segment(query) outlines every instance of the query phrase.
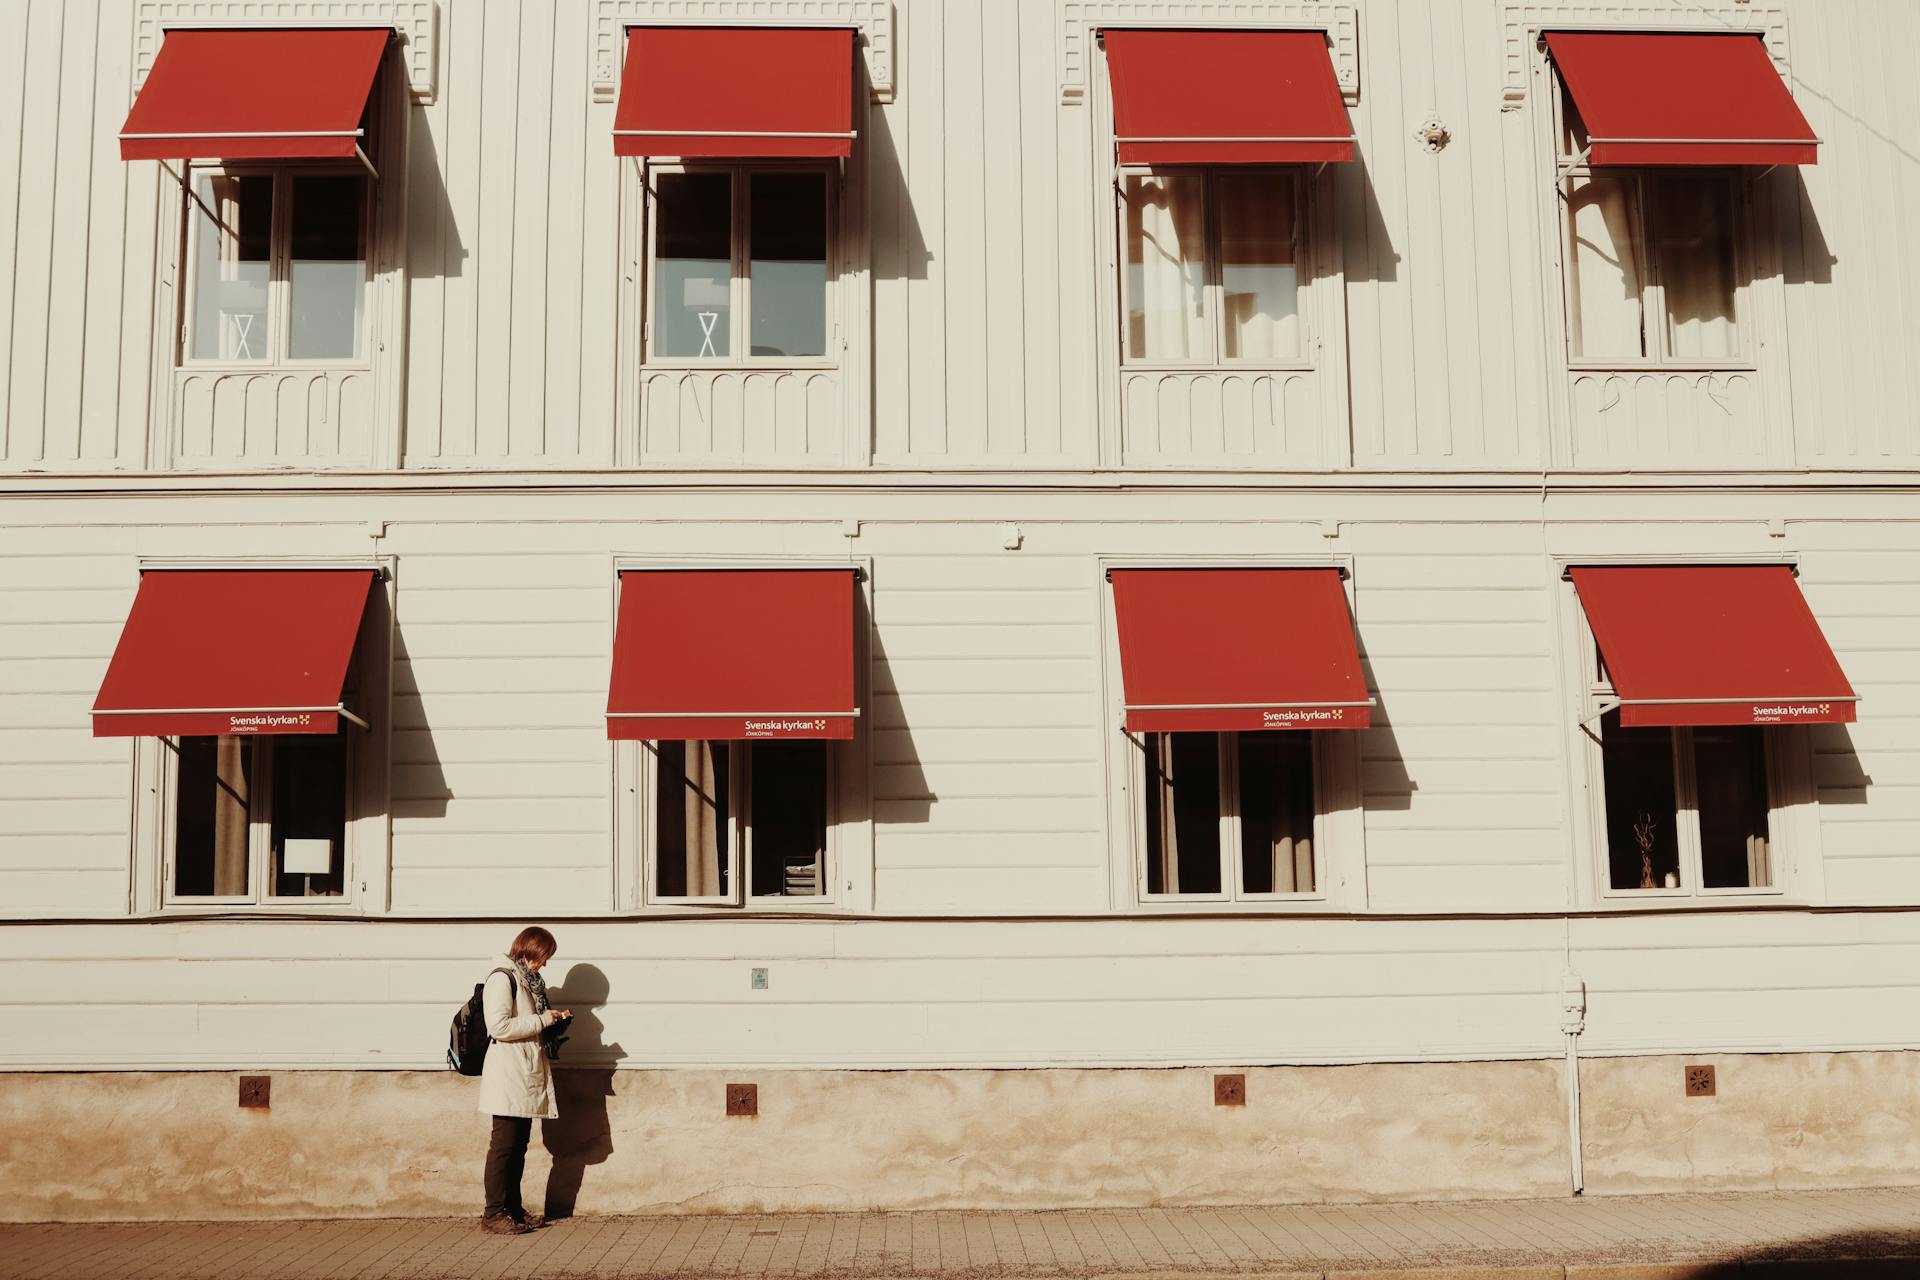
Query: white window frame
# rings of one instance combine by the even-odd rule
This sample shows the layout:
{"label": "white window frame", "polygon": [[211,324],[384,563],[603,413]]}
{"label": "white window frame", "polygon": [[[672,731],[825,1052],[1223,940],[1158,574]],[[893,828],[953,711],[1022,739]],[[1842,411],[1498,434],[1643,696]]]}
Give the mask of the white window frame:
{"label": "white window frame", "polygon": [[[641,360],[646,369],[735,370],[801,370],[842,368],[845,345],[844,284],[839,208],[844,194],[840,168],[826,161],[724,160],[671,163],[652,162],[645,166],[642,347]],[[751,356],[751,183],[758,174],[818,173],[824,179],[826,226],[825,352],[819,357]],[[711,357],[662,356],[655,352],[657,272],[654,267],[659,224],[656,179],[663,174],[724,172],[731,176],[732,225],[728,355]]]}
{"label": "white window frame", "polygon": [[1125,736],[1139,765],[1134,771],[1137,788],[1129,808],[1132,817],[1131,840],[1136,870],[1136,892],[1142,904],[1215,902],[1228,903],[1326,902],[1323,843],[1328,825],[1324,796],[1322,734],[1340,731],[1276,730],[1259,732],[1308,734],[1313,782],[1313,842],[1314,890],[1302,892],[1251,893],[1244,888],[1244,864],[1241,856],[1242,814],[1238,752],[1239,731],[1215,731],[1218,778],[1218,832],[1222,893],[1153,893],[1148,890],[1150,837],[1145,819],[1147,794],[1153,783],[1148,775],[1149,763],[1143,735],[1128,731]]}
{"label": "white window frame", "polygon": [[[1118,166],[1113,187],[1121,367],[1128,373],[1157,371],[1284,372],[1313,370],[1316,341],[1313,311],[1313,250],[1311,170],[1299,165],[1257,166],[1287,174],[1291,187],[1293,214],[1293,265],[1296,273],[1295,300],[1299,334],[1298,348],[1292,356],[1279,359],[1230,358],[1226,356],[1226,322],[1219,217],[1214,191],[1218,176],[1254,166],[1161,166],[1131,164]],[[1131,307],[1125,231],[1127,203],[1125,184],[1130,177],[1183,174],[1198,174],[1202,181],[1203,246],[1205,251],[1203,296],[1210,342],[1210,358],[1189,360],[1132,357],[1128,350],[1128,330]]]}
{"label": "white window frame", "polygon": [[824,845],[820,875],[821,893],[813,896],[757,895],[749,891],[754,823],[752,812],[752,772],[756,747],[762,742],[754,740],[727,740],[729,798],[726,845],[728,893],[713,895],[669,895],[658,892],[658,753],[653,741],[640,741],[639,797],[646,904],[657,906],[705,906],[785,910],[797,906],[836,907],[835,879],[839,861],[839,742],[829,740],[822,743],[825,752],[827,797]]}
{"label": "white window frame", "polygon": [[1822,896],[1818,817],[1810,740],[1805,726],[1752,726],[1763,735],[1768,793],[1768,842],[1773,884],[1762,887],[1705,888],[1701,882],[1699,819],[1694,789],[1691,729],[1677,726],[1672,733],[1680,888],[1616,889],[1612,884],[1600,715],[1618,705],[1618,696],[1607,678],[1597,642],[1566,568],[1573,565],[1594,566],[1639,564],[1692,565],[1783,563],[1776,557],[1610,557],[1562,557],[1557,560],[1561,641],[1570,663],[1569,754],[1577,793],[1584,798],[1585,820],[1573,822],[1577,851],[1587,870],[1575,879],[1585,889],[1586,905],[1611,908],[1742,906],[1758,901],[1814,902]]}
{"label": "white window frame", "polygon": [[[1352,556],[1249,557],[1232,555],[1180,557],[1144,556],[1107,555],[1097,560],[1094,624],[1103,638],[1101,678],[1107,729],[1102,735],[1108,799],[1109,905],[1114,912],[1143,915],[1196,912],[1357,913],[1367,910],[1364,816],[1362,806],[1360,730],[1272,730],[1312,734],[1315,812],[1313,825],[1315,888],[1311,893],[1248,894],[1241,892],[1238,810],[1230,812],[1226,791],[1229,771],[1237,771],[1237,758],[1222,761],[1222,856],[1233,864],[1221,884],[1232,887],[1216,895],[1147,893],[1144,750],[1140,735],[1126,728],[1124,686],[1109,571],[1128,568],[1188,568],[1339,569],[1352,618],[1355,582]],[[1238,757],[1223,740],[1222,754]]]}
{"label": "white window frame", "polygon": [[354,739],[359,729],[343,719],[339,732],[346,736],[343,805],[342,892],[336,896],[274,895],[270,891],[274,775],[277,739],[287,735],[240,736],[252,758],[249,803],[249,893],[242,895],[185,895],[175,891],[176,846],[180,775],[178,737],[161,740],[165,748],[160,765],[161,779],[163,905],[169,908],[274,907],[311,909],[354,906],[355,865],[352,834],[356,819],[358,744]]}
{"label": "white window frame", "polygon": [[[1556,176],[1554,195],[1560,269],[1558,276],[1567,365],[1570,371],[1627,371],[1650,370],[1754,372],[1757,368],[1753,323],[1752,283],[1754,267],[1751,183],[1735,168],[1713,168],[1730,193],[1732,222],[1728,233],[1731,239],[1734,305],[1733,325],[1738,354],[1719,358],[1680,358],[1669,350],[1665,293],[1657,257],[1652,251],[1646,223],[1648,183],[1664,172],[1656,167],[1615,166],[1596,171],[1582,154],[1571,150],[1570,92],[1555,67],[1549,62],[1551,120]],[[1630,213],[1641,284],[1640,307],[1643,334],[1650,339],[1648,354],[1638,357],[1582,357],[1574,353],[1574,261],[1571,186],[1573,179],[1593,179],[1597,175],[1626,175],[1634,185]]]}
{"label": "white window frame", "polygon": [[[746,879],[751,863],[751,748],[758,740],[729,740],[729,893],[716,896],[665,896],[657,893],[657,754],[648,740],[614,740],[609,742],[614,798],[614,845],[613,907],[617,911],[643,914],[704,908],[748,914],[871,911],[874,891],[874,836],[871,804],[869,715],[857,718],[852,739],[826,740],[827,776],[826,836],[819,896],[750,895]],[[620,573],[633,570],[792,569],[835,569],[856,573],[855,698],[861,708],[871,706],[871,633],[873,565],[870,558],[616,555],[610,558],[607,628],[609,657],[616,642]]]}
{"label": "white window frame", "polygon": [[[231,163],[193,163],[188,166],[181,193],[184,236],[175,355],[175,367],[184,371],[221,371],[242,374],[289,369],[370,370],[373,362],[374,207],[377,199],[376,182],[364,167],[348,164],[239,162]],[[267,176],[273,180],[269,266],[267,356],[259,360],[196,358],[191,355],[199,278],[199,237],[196,232],[197,180],[204,176]],[[364,181],[360,215],[360,235],[364,253],[359,354],[353,357],[297,359],[290,355],[292,310],[291,252],[292,190],[295,177],[358,177]]]}

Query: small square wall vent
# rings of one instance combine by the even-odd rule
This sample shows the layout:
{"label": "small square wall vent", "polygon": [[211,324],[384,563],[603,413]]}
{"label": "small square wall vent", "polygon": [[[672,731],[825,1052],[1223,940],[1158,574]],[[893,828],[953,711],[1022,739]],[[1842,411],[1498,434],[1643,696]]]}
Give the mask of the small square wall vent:
{"label": "small square wall vent", "polygon": [[262,1109],[270,1107],[270,1077],[263,1075],[240,1076],[238,1102],[241,1108],[257,1108]]}
{"label": "small square wall vent", "polygon": [[1246,1101],[1245,1074],[1236,1073],[1214,1075],[1214,1099],[1216,1106],[1244,1106]]}
{"label": "small square wall vent", "polygon": [[1716,1082],[1715,1067],[1711,1065],[1688,1065],[1685,1069],[1685,1095],[1689,1097],[1716,1097]]}
{"label": "small square wall vent", "polygon": [[757,1085],[752,1083],[728,1083],[726,1089],[725,1112],[727,1116],[756,1117],[758,1113],[757,1098]]}

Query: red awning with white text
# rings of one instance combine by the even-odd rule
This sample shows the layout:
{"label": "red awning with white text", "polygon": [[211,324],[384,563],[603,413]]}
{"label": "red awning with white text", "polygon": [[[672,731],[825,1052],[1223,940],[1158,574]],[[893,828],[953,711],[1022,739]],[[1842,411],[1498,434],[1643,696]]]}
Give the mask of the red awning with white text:
{"label": "red awning with white text", "polygon": [[1340,571],[1330,568],[1155,568],[1109,571],[1117,617],[1127,728],[1136,732],[1227,731],[1294,729],[1356,729],[1369,727],[1373,700],[1366,689]]}
{"label": "red awning with white text", "polygon": [[702,158],[828,158],[852,155],[854,30],[846,27],[777,27],[637,26],[627,29],[627,48],[614,124],[614,151],[618,156]]}
{"label": "red awning with white text", "polygon": [[123,160],[353,159],[365,140],[361,123],[391,30],[385,27],[232,28],[169,30],[119,136]]}
{"label": "red awning with white text", "polygon": [[1815,164],[1818,140],[1778,72],[1760,35],[1681,34],[1634,32],[1548,32],[1544,39],[1586,130],[1591,166],[1757,166]]}
{"label": "red awning with white text", "polygon": [[1299,164],[1352,161],[1355,138],[1331,61],[1326,35],[1321,31],[1108,29],[1102,33],[1109,70],[1119,163],[1147,165],[1218,164]]}
{"label": "red awning with white text", "polygon": [[182,736],[242,734],[332,734],[342,715],[364,724],[343,705],[342,692],[374,573],[372,569],[149,570],[143,577],[92,711],[94,736]]}
{"label": "red awning with white text", "polygon": [[650,740],[849,739],[857,721],[854,672],[854,598],[856,571],[850,568],[810,569],[627,570],[622,572],[607,716],[609,738]]}
{"label": "red awning with white text", "polygon": [[1620,703],[1623,726],[1727,725],[1854,722],[1857,698],[1787,566],[1573,566],[1570,574]]}

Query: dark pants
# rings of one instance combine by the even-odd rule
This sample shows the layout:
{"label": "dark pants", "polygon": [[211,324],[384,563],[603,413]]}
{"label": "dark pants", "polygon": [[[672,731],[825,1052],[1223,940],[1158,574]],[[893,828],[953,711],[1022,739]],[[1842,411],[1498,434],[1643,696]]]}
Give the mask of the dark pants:
{"label": "dark pants", "polygon": [[486,1201],[485,1212],[488,1217],[504,1214],[520,1217],[524,1213],[521,1196],[521,1184],[532,1127],[532,1118],[501,1116],[493,1116],[491,1136],[485,1164],[484,1183]]}

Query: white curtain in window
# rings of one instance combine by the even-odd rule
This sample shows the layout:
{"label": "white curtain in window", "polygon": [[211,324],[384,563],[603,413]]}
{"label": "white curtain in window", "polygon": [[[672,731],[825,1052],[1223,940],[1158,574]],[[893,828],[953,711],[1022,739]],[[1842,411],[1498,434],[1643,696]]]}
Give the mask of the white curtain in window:
{"label": "white curtain in window", "polygon": [[1669,353],[1679,360],[1719,360],[1738,356],[1735,317],[1732,189],[1725,175],[1673,173],[1648,178],[1649,217],[1665,304]]}
{"label": "white curtain in window", "polygon": [[686,742],[684,773],[684,845],[686,860],[686,893],[690,896],[714,896],[723,892],[722,864],[727,852],[726,820],[718,799],[724,784],[720,774],[726,767],[723,747],[717,758],[713,742]]}
{"label": "white curtain in window", "polygon": [[1211,344],[1205,309],[1205,227],[1202,178],[1197,173],[1131,174],[1126,179],[1125,245],[1128,315],[1128,353],[1134,359],[1182,361],[1211,359]]}
{"label": "white curtain in window", "polygon": [[1567,265],[1572,354],[1583,359],[1638,359],[1647,355],[1643,327],[1643,279],[1633,217],[1636,179],[1631,175],[1604,172],[1568,181],[1569,248]]}
{"label": "white curtain in window", "polygon": [[1267,169],[1221,172],[1215,176],[1214,193],[1219,227],[1221,290],[1226,359],[1259,361],[1288,359],[1299,353],[1299,295],[1295,256],[1293,179],[1287,171]]}

